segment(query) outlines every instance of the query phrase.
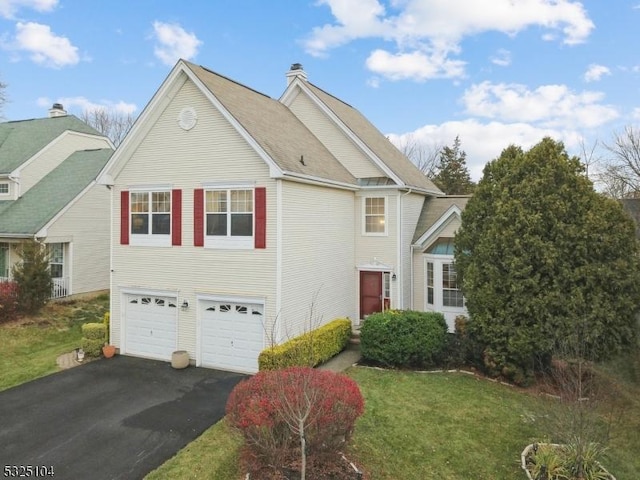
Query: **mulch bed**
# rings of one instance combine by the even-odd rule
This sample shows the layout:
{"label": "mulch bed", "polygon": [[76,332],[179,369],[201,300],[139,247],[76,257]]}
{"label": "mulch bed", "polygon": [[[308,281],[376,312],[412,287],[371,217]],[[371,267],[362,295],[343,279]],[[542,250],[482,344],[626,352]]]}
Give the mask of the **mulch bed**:
{"label": "mulch bed", "polygon": [[[358,470],[354,470],[351,462],[343,457],[342,454],[335,454],[331,456],[313,457],[307,458],[307,469],[306,480],[366,480],[367,476],[357,466]],[[254,468],[250,477],[251,479],[266,480],[300,480],[300,458],[292,460],[282,467],[276,468],[272,466],[264,466],[261,468]]]}

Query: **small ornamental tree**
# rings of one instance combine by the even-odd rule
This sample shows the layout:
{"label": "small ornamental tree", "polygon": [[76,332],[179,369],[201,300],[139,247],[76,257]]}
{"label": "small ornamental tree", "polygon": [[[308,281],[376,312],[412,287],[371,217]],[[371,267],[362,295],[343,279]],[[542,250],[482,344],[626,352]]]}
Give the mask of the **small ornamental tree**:
{"label": "small ornamental tree", "polygon": [[484,346],[484,363],[491,373],[512,378],[518,382],[527,382],[534,370],[537,358],[547,364],[559,340],[572,334],[572,324],[583,321],[585,349],[596,359],[607,358],[634,344],[636,333],[636,315],[640,301],[640,256],[633,223],[618,203],[595,192],[578,159],[567,154],[562,143],[546,138],[527,152],[516,146],[506,148],[499,158],[486,165],[482,178],[462,215],[462,224],[456,236],[455,258],[471,318],[470,327]]}
{"label": "small ornamental tree", "polygon": [[13,269],[13,278],[18,286],[18,303],[20,311],[27,313],[35,313],[44,306],[51,296],[52,284],[51,275],[49,269],[49,256],[45,246],[33,240],[29,240],[22,243],[19,250],[21,260]]}
{"label": "small ornamental tree", "polygon": [[0,283],[0,323],[11,321],[17,317],[18,309],[18,287],[16,283],[12,281],[4,281]]}
{"label": "small ornamental tree", "polygon": [[356,419],[364,412],[364,401],[356,382],[344,375],[324,370],[318,370],[306,367],[291,367],[283,370],[260,372],[249,379],[239,383],[230,394],[226,408],[227,419],[232,426],[240,431],[245,440],[245,460],[249,470],[255,472],[270,466],[277,468],[285,468],[298,464],[302,480],[306,478],[309,461],[322,462],[335,460],[335,455],[351,437]]}

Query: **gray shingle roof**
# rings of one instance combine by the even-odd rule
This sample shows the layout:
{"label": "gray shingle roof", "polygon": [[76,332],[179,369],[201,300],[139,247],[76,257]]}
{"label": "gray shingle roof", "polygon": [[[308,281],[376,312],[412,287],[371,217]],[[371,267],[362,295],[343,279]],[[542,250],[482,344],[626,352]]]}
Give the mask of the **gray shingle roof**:
{"label": "gray shingle roof", "polygon": [[440,218],[452,205],[456,205],[463,211],[468,201],[471,197],[470,195],[462,196],[455,196],[444,196],[429,198],[425,198],[421,213],[417,224],[412,243],[414,243],[430,228],[437,222]]}
{"label": "gray shingle roof", "polygon": [[97,149],[76,151],[16,201],[2,202],[5,206],[0,206],[0,238],[3,234],[20,235],[34,235],[95,179],[113,153],[112,149]]}
{"label": "gray shingle roof", "polygon": [[310,89],[345,125],[349,129],[367,145],[369,149],[389,167],[406,185],[416,187],[441,194],[443,193],[408,159],[364,116],[356,109],[314,85],[308,82],[306,84]]}
{"label": "gray shingle roof", "polygon": [[[205,68],[185,61],[186,65],[276,163],[281,170],[298,174],[308,175],[334,181],[356,185],[356,180],[351,174],[285,105],[278,101]],[[304,165],[300,160],[303,156]]]}
{"label": "gray shingle roof", "polygon": [[0,123],[0,174],[9,174],[38,152],[48,144],[67,130],[94,135],[101,135],[97,131],[73,115],[68,115],[59,117],[6,122]]}

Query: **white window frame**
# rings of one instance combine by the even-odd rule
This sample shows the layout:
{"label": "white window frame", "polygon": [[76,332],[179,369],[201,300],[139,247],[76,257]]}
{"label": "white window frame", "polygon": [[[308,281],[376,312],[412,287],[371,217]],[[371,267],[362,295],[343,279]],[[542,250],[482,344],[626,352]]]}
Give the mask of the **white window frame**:
{"label": "white window frame", "polygon": [[[173,201],[171,188],[152,188],[138,189],[132,188],[129,192],[129,223],[130,245],[137,246],[164,246],[171,247],[172,221],[172,203]],[[169,233],[152,233],[153,219],[153,193],[164,193],[169,195],[169,212],[154,212],[158,214],[169,214]],[[148,212],[134,212],[133,207],[134,202],[132,197],[139,194],[147,194]],[[148,218],[147,223],[147,233],[133,233],[134,223],[134,215],[141,215],[146,214]]]}
{"label": "white window frame", "polygon": [[[362,227],[362,236],[388,236],[388,196],[373,195],[363,196],[361,205],[362,213],[361,217]],[[380,216],[378,215],[367,215],[367,199],[382,199],[384,203],[384,230],[381,232],[367,232],[367,217],[372,216]]]}
{"label": "white window frame", "polygon": [[[247,185],[232,185],[230,186],[225,186],[205,187],[204,192],[203,226],[204,234],[204,244],[205,248],[223,249],[253,249],[255,245],[255,187]],[[231,235],[231,218],[234,213],[237,214],[251,214],[251,235],[247,236]],[[231,212],[231,197],[233,191],[242,191],[251,192],[251,212]],[[207,229],[208,215],[217,214],[226,214],[226,221],[227,231],[226,235],[207,235]],[[212,192],[226,192],[226,212],[209,212],[207,208],[207,195]]]}
{"label": "white window frame", "polygon": [[0,197],[5,196],[9,196],[11,192],[10,186],[9,182],[1,181],[0,184]]}
{"label": "white window frame", "polygon": [[[446,313],[466,314],[466,301],[463,296],[463,302],[461,307],[457,306],[448,306],[444,304],[444,290],[454,290],[444,288],[444,265],[452,265],[454,260],[453,255],[444,255],[424,254],[424,310],[429,311],[439,311]],[[433,278],[429,279],[428,272],[429,264],[433,264]],[[429,303],[429,289],[433,289],[433,303]],[[457,292],[461,290],[458,284]]]}
{"label": "white window frame", "polygon": [[[47,244],[49,251],[49,266],[51,273],[52,278],[65,278],[65,261],[64,263],[65,255],[65,244],[61,243],[49,243]],[[51,267],[54,265],[59,265],[61,268],[61,274],[58,276],[54,276]],[[60,259],[54,257],[54,249],[59,249]]]}

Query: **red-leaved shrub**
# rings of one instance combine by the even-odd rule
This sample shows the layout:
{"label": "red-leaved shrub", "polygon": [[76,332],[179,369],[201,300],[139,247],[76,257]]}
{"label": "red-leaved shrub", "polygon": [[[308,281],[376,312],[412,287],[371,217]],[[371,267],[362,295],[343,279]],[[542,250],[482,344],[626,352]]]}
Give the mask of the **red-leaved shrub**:
{"label": "red-leaved shrub", "polygon": [[18,285],[14,282],[0,282],[0,323],[11,321],[17,317],[18,309]]}
{"label": "red-leaved shrub", "polygon": [[311,461],[314,457],[337,452],[352,435],[356,419],[364,412],[364,400],[356,382],[343,374],[303,367],[291,367],[283,370],[264,371],[238,384],[231,393],[226,406],[226,415],[230,424],[241,432],[245,440],[245,460],[249,469],[267,465],[283,465],[300,455],[302,442],[306,443],[305,452]]}

